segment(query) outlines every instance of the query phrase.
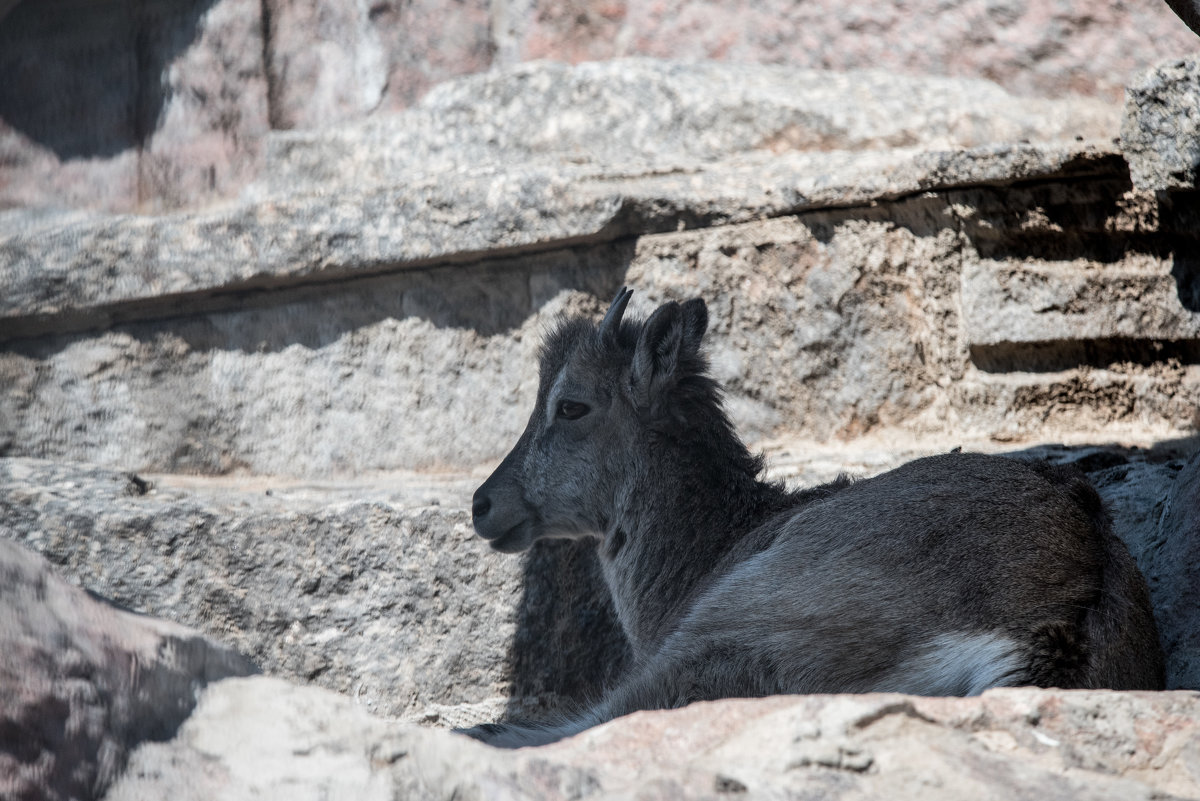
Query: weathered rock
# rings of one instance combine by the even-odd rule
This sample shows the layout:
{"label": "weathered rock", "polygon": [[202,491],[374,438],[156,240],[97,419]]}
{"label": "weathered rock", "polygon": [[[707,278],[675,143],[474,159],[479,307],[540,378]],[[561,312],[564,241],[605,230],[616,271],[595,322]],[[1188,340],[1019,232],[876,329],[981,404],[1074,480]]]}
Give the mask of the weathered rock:
{"label": "weathered rock", "polygon": [[[841,73],[749,64],[663,62],[644,58],[570,66],[541,62],[450,81],[436,87],[410,111],[332,130],[295,132],[271,137],[267,181],[277,190],[399,182],[410,173],[449,175],[488,164],[549,163],[560,169],[575,164],[603,164],[606,178],[653,169],[659,173],[683,167],[691,172],[704,163],[742,153],[777,155],[789,152],[913,148],[935,151],[1027,142],[1111,140],[1119,124],[1119,110],[1111,104],[1082,96],[1052,100],[1013,97],[989,81],[906,76],[870,71]],[[814,161],[809,172],[847,171],[853,164]],[[758,163],[757,171],[771,173],[771,164]]]}
{"label": "weathered rock", "polygon": [[574,68],[540,64],[445,85],[413,111],[389,121],[282,138],[270,162],[282,179],[277,188],[220,211],[150,217],[10,211],[0,221],[0,374],[12,389],[0,398],[0,453],[88,461],[139,469],[323,476],[380,469],[472,465],[501,456],[519,430],[533,396],[536,332],[560,310],[597,312],[620,284],[632,283],[647,302],[702,293],[715,309],[711,346],[718,375],[729,383],[736,419],[751,438],[780,432],[855,435],[884,425],[1021,440],[1050,424],[1112,436],[1174,436],[1194,430],[1200,395],[1200,281],[1186,255],[1198,241],[1188,193],[1165,199],[1130,192],[1122,158],[1109,145],[1074,142],[981,144],[995,139],[1100,132],[1109,124],[1106,107],[1093,101],[1025,103],[983,83],[803,73],[763,67],[627,62]]}
{"label": "weathered rock", "polygon": [[679,711],[635,713],[554,745],[504,753],[457,735],[370,719],[341,698],[263,678],[229,680],[211,687],[174,741],[140,747],[127,774],[107,797],[112,800],[356,796],[364,798],[716,798],[721,796],[926,799],[1037,797],[1051,799],[1154,799],[1195,797],[1200,791],[1200,700],[1195,693],[1126,693],[996,690],[965,700],[892,695],[783,697],[695,704]]}
{"label": "weathered rock", "polygon": [[871,68],[900,73],[985,77],[1020,95],[1054,95],[1079,92],[1118,99],[1129,76],[1160,57],[1195,52],[1197,39],[1163,3],[1099,4],[1076,0],[1012,3],[989,0],[945,0],[936,4],[888,0],[862,5],[819,0],[797,4],[783,0],[766,0],[749,7],[732,2],[675,0],[652,3],[527,0],[498,6],[507,58],[551,58],[574,63],[635,55],[696,60],[710,59],[844,70]]}
{"label": "weathered rock", "polygon": [[121,322],[242,306],[248,294],[437,265],[500,259],[511,255],[584,245],[603,246],[617,240],[665,231],[742,222],[824,208],[902,198],[918,192],[994,183],[1112,176],[1113,154],[1090,145],[1066,146],[997,146],[974,151],[939,152],[899,151],[761,156],[663,171],[539,166],[466,170],[453,181],[431,176],[342,191],[335,200],[320,192],[267,200],[220,212],[152,218],[10,212],[0,220],[0,279],[9,290],[0,300],[0,341],[50,332],[64,333]]}
{"label": "weathered rock", "polygon": [[153,486],[135,475],[89,467],[4,459],[0,474],[0,514],[3,536],[41,552],[77,582],[129,608],[202,628],[249,655],[267,672],[325,684],[388,716],[436,714],[438,706],[489,702],[491,715],[503,704],[511,679],[504,662],[518,621],[520,562],[488,558],[484,547],[473,543],[461,485],[434,482],[429,492],[397,487],[317,494],[319,501],[306,500],[304,488],[266,485],[267,490],[199,494]]}
{"label": "weathered rock", "polygon": [[1197,189],[1200,185],[1200,62],[1200,58],[1194,57],[1163,63],[1139,76],[1127,90],[1124,117],[1121,129],[1121,147],[1129,162],[1131,176],[1135,187],[1146,190]]}
{"label": "weathered rock", "polygon": [[[191,711],[200,689],[213,680],[257,672],[252,663],[232,649],[181,626],[122,611],[60,578],[44,558],[0,537],[0,797],[16,799],[82,799],[99,797],[123,768],[130,751],[144,740],[168,740]],[[10,519],[3,514],[0,529],[9,534]]]}
{"label": "weathered rock", "polygon": [[[1171,257],[1168,270],[1157,247],[1172,247],[1173,233],[1152,244],[1156,231],[1186,233],[1192,221],[1177,220],[1171,203],[1137,192],[1126,193],[1117,202],[1124,210],[1116,215],[1101,213],[1094,187],[1063,185],[983,197],[960,217],[979,258],[964,261],[961,287],[965,335],[977,359],[1020,350],[1029,351],[1044,343],[1094,343],[1093,364],[1100,359],[1105,344],[1113,352],[1109,361],[1136,360],[1137,343],[1157,342],[1162,351],[1161,362],[1174,356],[1187,365],[1200,357],[1200,309],[1192,284],[1195,266],[1183,247]],[[1181,205],[1198,199],[1190,195],[1180,198]]]}
{"label": "weathered rock", "polygon": [[[322,690],[291,685],[279,679],[260,678],[256,681],[230,680],[215,686],[201,698],[199,709],[173,741],[140,749],[122,780],[104,797],[108,800],[174,798],[183,801],[210,799],[288,798],[305,799],[323,798],[380,801],[397,797],[421,798],[426,796],[403,794],[401,784],[393,788],[389,767],[411,761],[410,740],[428,737],[467,739],[453,735],[397,725],[374,717],[348,698]],[[473,756],[487,748],[469,742],[461,753]]]}
{"label": "weathered rock", "polygon": [[1180,458],[1158,462],[1117,464],[1091,474],[1114,517],[1114,524],[1146,577],[1168,666],[1168,688],[1200,688],[1200,606],[1197,602],[1196,564],[1200,564],[1200,540],[1196,536],[1197,521],[1200,517],[1200,450],[1188,460]]}
{"label": "weathered rock", "polygon": [[[1186,252],[1196,242],[1192,221],[1149,197],[1128,194],[1121,159],[1106,147],[1077,143],[815,152],[778,147],[875,147],[917,142],[964,145],[1005,137],[1103,129],[1106,110],[1093,103],[1020,104],[993,88],[938,80],[808,75],[794,88],[780,69],[633,62],[576,68],[540,65],[447,85],[398,123],[345,129],[333,136],[292,137],[272,161],[289,186],[310,185],[310,193],[260,198],[220,212],[145,218],[10,212],[0,224],[0,340],[23,339],[0,357],[0,370],[14,390],[0,401],[0,452],[158,469],[305,474],[476,463],[502,454],[525,415],[533,385],[532,332],[560,309],[595,307],[567,289],[606,299],[621,282],[637,284],[651,300],[700,291],[723,310],[712,347],[747,433],[831,431],[850,434],[907,421],[923,430],[960,430],[1020,439],[1053,415],[1076,427],[1124,425],[1169,436],[1195,425],[1198,306]],[[754,377],[740,367],[764,356],[777,368]],[[662,236],[665,231],[723,225],[729,229]],[[857,91],[864,102],[849,106],[834,99]],[[911,97],[925,98],[933,110],[911,111]],[[92,328],[113,330],[88,336],[54,337]],[[749,222],[801,213],[785,223]],[[1062,370],[1059,376],[1019,374],[1031,370]],[[285,436],[298,425],[311,436]]]}
{"label": "weathered rock", "polygon": [[267,65],[272,87],[271,112],[274,129],[316,129],[344,120],[361,118],[375,111],[408,107],[433,85],[456,76],[484,71],[492,66],[491,4],[485,0],[451,3],[428,0],[401,3],[385,2],[370,4],[337,0],[270,0],[263,6],[269,22]]}
{"label": "weathered rock", "polygon": [[1169,671],[1175,678],[1175,686],[1200,687],[1200,451],[1179,469],[1175,485],[1165,503],[1159,529],[1159,552],[1156,556],[1159,568],[1152,591],[1157,593],[1156,605],[1161,609],[1162,624],[1160,633],[1170,657]]}
{"label": "weathered rock", "polygon": [[[39,219],[36,232],[8,237],[8,312],[0,334],[23,335],[0,351],[0,374],[12,389],[0,397],[0,453],[90,461],[139,469],[322,476],[382,469],[472,465],[501,457],[522,427],[536,387],[534,353],[541,328],[560,311],[597,314],[621,283],[637,287],[634,313],[664,299],[703,295],[714,309],[710,351],[741,429],[753,439],[785,431],[805,436],[856,435],[876,428],[902,425],[925,433],[1021,440],[1103,431],[1106,438],[1174,437],[1195,431],[1200,394],[1196,308],[1184,253],[1197,239],[1186,218],[1160,215],[1156,199],[1134,194],[1103,152],[1033,147],[934,154],[794,154],[774,160],[730,160],[694,173],[539,183],[527,172],[523,190],[498,175],[476,186],[499,191],[372,188],[332,207],[320,196],[257,205],[244,215],[146,220]],[[801,206],[836,204],[839,197],[876,198],[872,206],[813,210],[765,221],[736,222]],[[410,219],[395,209],[420,206],[425,193],[462,200],[441,214]],[[1059,176],[1001,186],[1031,163],[1060,170]],[[972,183],[985,185],[907,196],[928,182]],[[526,255],[483,255],[489,239],[495,247],[544,249]],[[154,283],[126,267],[132,264],[156,264]],[[1024,289],[1030,278],[1060,278],[1037,292]],[[506,197],[526,197],[532,205],[505,212]],[[821,175],[814,159],[847,171]],[[702,230],[646,234],[650,231],[708,225]],[[65,333],[93,326],[112,328],[95,333]]]}
{"label": "weathered rock", "polygon": [[77,218],[58,224],[43,212],[9,213],[0,225],[0,279],[8,289],[0,305],[1,335],[19,336],[48,327],[63,332],[62,315],[93,325],[129,312],[128,305],[167,295],[232,293],[551,247],[788,214],[807,209],[858,204],[950,187],[1118,173],[1123,169],[1109,144],[1082,144],[1075,139],[1110,140],[1117,128],[1118,109],[1088,98],[1051,101],[1014,98],[986,81],[904,78],[877,73],[845,75],[746,65],[684,64],[626,60],[574,68],[544,63],[443,84],[411,112],[328,133],[282,135],[273,140],[264,198],[220,211],[159,217],[105,216]]}
{"label": "weathered rock", "polygon": [[829,2],[810,2],[799,8],[773,0],[749,10],[735,3],[689,0],[647,7],[475,0],[454,3],[341,0],[171,0],[132,7],[127,2],[48,0],[19,4],[0,20],[0,71],[9,78],[0,91],[0,206],[34,204],[128,212],[200,206],[233,195],[259,172],[266,129],[316,128],[410,106],[439,81],[547,57],[573,63],[626,55],[782,65],[791,70],[875,68],[893,74],[954,76],[995,81],[1014,94],[1061,97],[1081,93],[1116,101],[1128,76],[1168,54],[1193,52],[1196,40],[1162,3],[1098,6],[1078,0],[1037,0],[1019,6],[982,0],[873,4],[869,11]]}
{"label": "weathered rock", "polygon": [[45,554],[72,579],[135,610],[200,627],[252,656],[266,672],[335,689],[380,714],[463,725],[499,717],[504,711],[531,714],[592,693],[622,671],[625,647],[587,548],[561,543],[519,560],[493,555],[471,531],[466,507],[479,477],[388,475],[369,483],[317,483],[141,477],[91,466],[0,459],[0,534]]}

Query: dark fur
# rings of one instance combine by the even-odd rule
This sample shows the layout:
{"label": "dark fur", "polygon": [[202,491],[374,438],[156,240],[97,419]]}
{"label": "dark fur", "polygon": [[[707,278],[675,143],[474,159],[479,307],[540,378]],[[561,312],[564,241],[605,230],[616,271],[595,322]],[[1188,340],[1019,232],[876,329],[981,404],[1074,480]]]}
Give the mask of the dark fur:
{"label": "dark fur", "polygon": [[[621,321],[627,294],[621,294],[600,327],[581,319],[566,320],[548,337],[542,352],[538,402],[522,440],[475,495],[476,530],[499,550],[517,552],[543,536],[594,537],[620,620],[633,648],[634,666],[629,678],[584,715],[552,728],[477,729],[475,735],[506,746],[545,742],[635,709],[672,707],[694,700],[791,692],[853,692],[881,690],[959,694],[1005,684],[1153,689],[1163,687],[1163,663],[1144,584],[1092,487],[1074,470],[983,455],[957,453],[917,460],[881,476],[794,492],[762,479],[763,460],[747,451],[728,419],[699,347],[708,318],[703,301],[664,304],[644,323]],[[567,420],[560,402],[584,403],[588,414]]]}

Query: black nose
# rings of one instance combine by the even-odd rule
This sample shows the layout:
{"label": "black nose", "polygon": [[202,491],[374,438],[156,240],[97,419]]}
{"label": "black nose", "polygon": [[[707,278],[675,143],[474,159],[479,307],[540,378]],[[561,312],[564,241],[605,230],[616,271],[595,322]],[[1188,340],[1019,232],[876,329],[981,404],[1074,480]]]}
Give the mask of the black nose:
{"label": "black nose", "polygon": [[485,495],[476,493],[473,499],[472,512],[474,519],[478,519],[487,515],[491,507],[491,500]]}

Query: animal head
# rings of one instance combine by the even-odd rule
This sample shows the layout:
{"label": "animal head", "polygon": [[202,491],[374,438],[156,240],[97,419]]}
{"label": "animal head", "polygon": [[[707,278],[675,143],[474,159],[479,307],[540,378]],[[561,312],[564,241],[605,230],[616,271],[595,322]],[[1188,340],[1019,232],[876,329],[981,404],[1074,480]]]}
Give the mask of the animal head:
{"label": "animal head", "polygon": [[473,517],[476,530],[498,551],[515,552],[528,548],[535,540],[548,537],[583,537],[602,534],[608,528],[620,495],[645,471],[653,453],[671,441],[692,436],[691,427],[714,414],[722,420],[717,387],[705,374],[706,364],[699,350],[707,325],[707,308],[701,299],[664,303],[643,323],[622,320],[632,291],[622,288],[599,325],[583,318],[563,319],[545,341],[540,356],[540,380],[536,406],[518,443],[473,497]]}

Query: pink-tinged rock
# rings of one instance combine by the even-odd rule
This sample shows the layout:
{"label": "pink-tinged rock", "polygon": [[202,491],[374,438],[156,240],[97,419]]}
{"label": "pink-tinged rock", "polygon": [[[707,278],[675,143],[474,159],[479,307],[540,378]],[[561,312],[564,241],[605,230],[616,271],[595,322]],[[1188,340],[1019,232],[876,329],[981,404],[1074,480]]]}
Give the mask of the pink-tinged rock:
{"label": "pink-tinged rock", "polygon": [[380,105],[387,87],[387,54],[375,15],[369,12],[365,4],[330,0],[267,0],[264,6],[267,14],[267,69],[271,79],[271,125],[278,129],[314,128],[364,116]]}
{"label": "pink-tinged rock", "polygon": [[199,690],[212,680],[255,672],[254,666],[234,650],[207,639],[195,630],[125,612],[93,597],[55,574],[45,559],[5,539],[0,539],[0,799],[83,799],[99,797],[124,766],[130,750],[143,740],[168,738],[192,710]]}
{"label": "pink-tinged rock", "polygon": [[1172,55],[1184,55],[1197,50],[1197,38],[1164,2],[1098,3],[1087,0],[958,0],[907,2],[845,3],[828,0],[799,3],[777,0],[749,4],[723,0],[664,0],[628,4],[619,0],[562,4],[538,0],[513,27],[520,58],[551,58],[575,61],[628,55],[777,63],[807,68],[850,69],[877,68],[908,73],[986,77],[1019,94],[1060,95],[1071,92],[1097,94],[1117,101],[1130,75]]}
{"label": "pink-tinged rock", "polygon": [[453,77],[486,71],[491,66],[494,48],[491,32],[493,3],[483,0],[463,0],[449,3],[438,0],[380,0],[372,6],[389,49],[388,86],[384,107],[390,109],[404,108],[412,104],[432,86]]}
{"label": "pink-tinged rock", "polygon": [[434,84],[452,77],[486,70],[491,64],[490,10],[485,0],[446,4],[430,0],[414,2],[379,0],[371,3],[342,0],[267,0],[268,42],[267,55],[271,86],[271,121],[276,129],[311,129],[366,116],[378,109],[406,108]]}
{"label": "pink-tinged rock", "polygon": [[[220,0],[198,16],[191,45],[172,54],[164,54],[162,76],[146,73],[139,76],[143,82],[162,82],[163,102],[156,120],[146,122],[148,136],[139,159],[140,211],[159,212],[231,197],[260,173],[264,138],[269,129],[267,110],[267,84],[262,55],[261,9],[259,0]],[[144,32],[168,31],[179,23],[176,17],[154,18],[148,4],[142,24]]]}
{"label": "pink-tinged rock", "polygon": [[977,698],[926,698],[888,694],[853,696],[798,696],[699,703],[680,710],[635,713],[553,745],[503,752],[457,735],[369,718],[347,698],[260,677],[224,682],[210,689],[174,741],[140,747],[110,800],[275,797],[570,799],[711,799],[733,796],[752,798],[887,799],[922,801],[1019,798],[1126,801],[1196,797],[1200,792],[1200,697],[1195,693],[1127,693],[1014,689],[991,691]]}

